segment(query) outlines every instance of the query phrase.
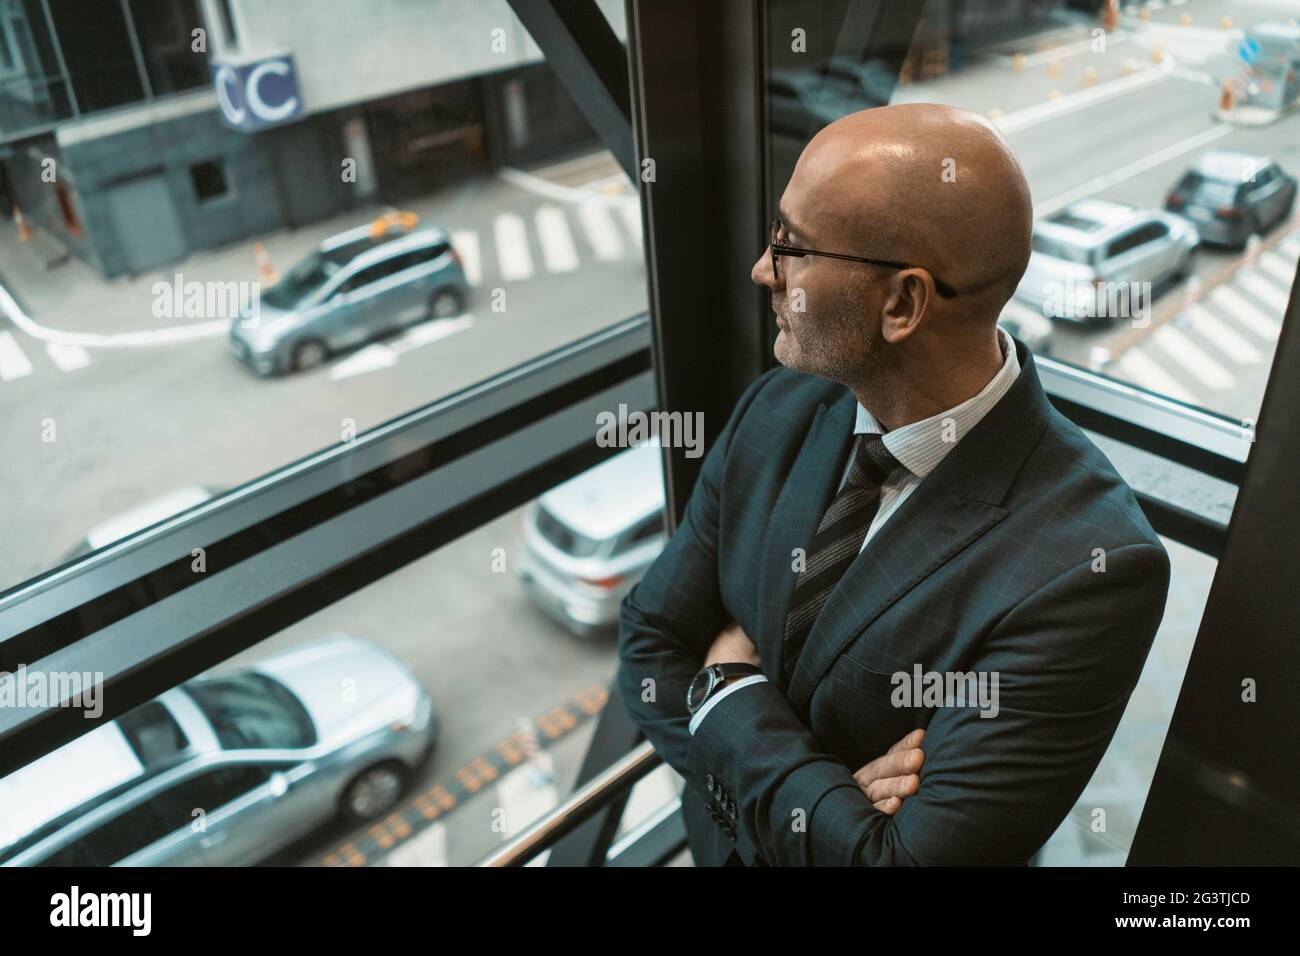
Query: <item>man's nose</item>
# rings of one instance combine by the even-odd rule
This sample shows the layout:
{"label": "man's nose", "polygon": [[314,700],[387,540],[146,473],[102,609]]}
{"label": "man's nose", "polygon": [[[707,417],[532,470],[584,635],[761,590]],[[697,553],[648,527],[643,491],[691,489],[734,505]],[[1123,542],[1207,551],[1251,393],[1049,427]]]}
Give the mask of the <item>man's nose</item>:
{"label": "man's nose", "polygon": [[780,281],[774,274],[773,265],[770,250],[768,246],[757,260],[751,270],[751,279],[756,284],[766,286],[774,291],[780,288]]}

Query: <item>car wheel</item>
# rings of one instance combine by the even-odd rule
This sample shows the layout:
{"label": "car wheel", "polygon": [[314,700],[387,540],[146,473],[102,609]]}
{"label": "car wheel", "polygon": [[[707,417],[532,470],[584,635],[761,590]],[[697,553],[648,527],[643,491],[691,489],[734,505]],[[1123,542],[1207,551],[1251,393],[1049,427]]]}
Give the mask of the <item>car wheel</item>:
{"label": "car wheel", "polygon": [[407,771],[400,763],[390,761],[373,766],[359,773],[346,787],[341,798],[341,809],[345,817],[353,823],[363,823],[375,820],[389,813],[396,807],[405,788]]}
{"label": "car wheel", "polygon": [[460,314],[464,307],[464,296],[461,291],[453,287],[445,287],[436,291],[430,298],[428,313],[428,318],[432,319],[449,318]]}
{"label": "car wheel", "polygon": [[295,369],[299,371],[306,371],[322,365],[328,357],[328,350],[323,342],[313,339],[309,339],[299,343],[293,350],[293,364]]}

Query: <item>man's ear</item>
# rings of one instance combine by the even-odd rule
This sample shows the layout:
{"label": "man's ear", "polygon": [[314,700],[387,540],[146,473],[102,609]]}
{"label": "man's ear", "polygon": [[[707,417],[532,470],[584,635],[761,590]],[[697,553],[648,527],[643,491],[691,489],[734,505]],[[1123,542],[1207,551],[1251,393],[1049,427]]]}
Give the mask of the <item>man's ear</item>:
{"label": "man's ear", "polygon": [[898,271],[888,281],[888,290],[881,311],[881,337],[892,344],[902,341],[918,328],[931,302],[931,298],[934,294],[933,287],[921,269],[911,269]]}

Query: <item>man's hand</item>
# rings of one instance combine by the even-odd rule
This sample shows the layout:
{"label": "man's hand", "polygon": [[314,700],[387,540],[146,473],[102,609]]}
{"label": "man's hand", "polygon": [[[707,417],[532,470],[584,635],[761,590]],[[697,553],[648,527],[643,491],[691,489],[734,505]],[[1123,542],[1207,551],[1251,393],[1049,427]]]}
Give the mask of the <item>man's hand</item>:
{"label": "man's hand", "polygon": [[852,774],[859,786],[877,810],[892,816],[901,808],[904,800],[919,790],[919,773],[924,761],[924,753],[920,748],[926,730],[918,728],[894,744],[884,756],[875,759]]}
{"label": "man's hand", "polygon": [[745,663],[761,666],[760,656],[756,647],[743,630],[739,624],[733,621],[719,632],[713,641],[705,658],[704,667],[717,663]]}

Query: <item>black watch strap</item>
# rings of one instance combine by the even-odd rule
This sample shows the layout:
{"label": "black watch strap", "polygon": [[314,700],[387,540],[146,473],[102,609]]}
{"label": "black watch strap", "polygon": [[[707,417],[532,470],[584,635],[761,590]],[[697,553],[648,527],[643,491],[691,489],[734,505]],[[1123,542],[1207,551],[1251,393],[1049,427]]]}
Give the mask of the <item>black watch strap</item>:
{"label": "black watch strap", "polygon": [[[761,668],[751,664],[736,662],[728,662],[710,665],[701,669],[692,681],[687,696],[688,711],[694,714],[730,680],[742,677],[762,674]],[[707,691],[703,688],[707,682]]]}

